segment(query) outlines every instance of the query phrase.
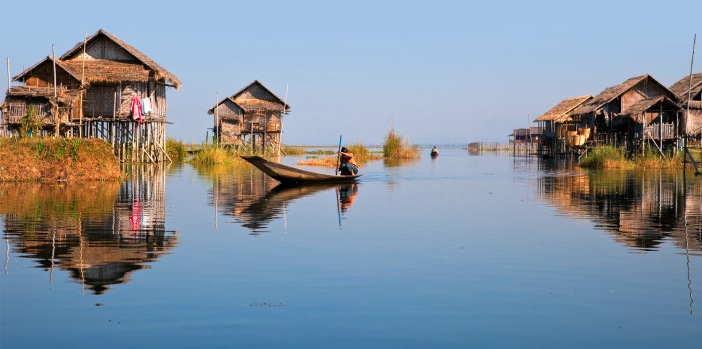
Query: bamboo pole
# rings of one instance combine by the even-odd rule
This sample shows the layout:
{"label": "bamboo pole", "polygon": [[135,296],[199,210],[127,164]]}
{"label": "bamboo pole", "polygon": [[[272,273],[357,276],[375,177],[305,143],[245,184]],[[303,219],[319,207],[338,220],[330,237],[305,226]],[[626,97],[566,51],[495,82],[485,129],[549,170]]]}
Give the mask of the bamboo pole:
{"label": "bamboo pole", "polygon": [[[10,60],[9,55],[6,59],[7,65],[7,69],[8,83],[7,92],[8,94],[11,88],[11,81],[10,64]],[[3,117],[0,117],[0,137],[4,137],[6,132],[3,125]]]}
{"label": "bamboo pole", "polygon": [[288,95],[289,85],[290,84],[286,84],[286,89],[284,103],[283,109],[281,113],[279,123],[280,121],[280,127],[278,139],[278,143],[277,156],[280,156],[280,152],[282,145],[283,120],[285,116],[286,112]]}
{"label": "bamboo pole", "polygon": [[8,85],[7,92],[9,92],[11,87],[11,81],[10,64],[10,58],[8,57],[6,58],[7,64],[7,69],[8,81],[7,79]]}
{"label": "bamboo pole", "polygon": [[54,46],[52,43],[52,56],[53,70],[53,74],[54,94],[54,99],[58,98],[57,97],[57,78],[56,71],[55,52]]}
{"label": "bamboo pole", "polygon": [[663,146],[663,135],[662,131],[663,127],[663,100],[661,100],[659,107],[659,120],[660,124],[659,131],[659,136],[660,148],[662,152]]}
{"label": "bamboo pole", "polygon": [[216,147],[218,147],[219,143],[219,135],[221,131],[219,127],[218,106],[219,101],[218,96],[218,91],[216,94],[216,100],[214,114],[214,121],[213,130],[215,137]]}
{"label": "bamboo pole", "polygon": [[[696,34],[694,34],[693,42],[693,46],[691,59],[689,79],[688,92],[688,100],[686,109],[685,128],[685,135],[687,136],[688,121],[689,115],[689,111],[691,98],[692,78],[693,72],[694,58],[696,42]],[[685,140],[685,146],[687,145]],[[685,139],[687,138],[686,136]]]}

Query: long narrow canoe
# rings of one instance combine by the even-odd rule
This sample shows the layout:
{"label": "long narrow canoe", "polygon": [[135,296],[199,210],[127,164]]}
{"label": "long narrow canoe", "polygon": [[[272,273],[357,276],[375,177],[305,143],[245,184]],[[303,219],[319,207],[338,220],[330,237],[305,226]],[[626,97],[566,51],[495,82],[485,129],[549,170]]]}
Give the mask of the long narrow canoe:
{"label": "long narrow canoe", "polygon": [[352,182],[362,175],[335,175],[319,173],[300,169],[266,160],[258,156],[240,156],[244,159],[271,177],[282,183],[289,184],[318,183],[337,183]]}

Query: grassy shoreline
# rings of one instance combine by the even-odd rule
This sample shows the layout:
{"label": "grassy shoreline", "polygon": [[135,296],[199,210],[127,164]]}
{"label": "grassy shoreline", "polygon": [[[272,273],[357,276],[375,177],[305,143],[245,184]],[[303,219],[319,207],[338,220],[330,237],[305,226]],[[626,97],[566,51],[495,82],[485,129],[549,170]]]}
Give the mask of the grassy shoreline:
{"label": "grassy shoreline", "polygon": [[115,181],[123,179],[119,162],[108,143],[98,139],[74,139],[40,138],[23,139],[11,138],[2,138],[0,142],[0,182],[32,182],[77,181]]}

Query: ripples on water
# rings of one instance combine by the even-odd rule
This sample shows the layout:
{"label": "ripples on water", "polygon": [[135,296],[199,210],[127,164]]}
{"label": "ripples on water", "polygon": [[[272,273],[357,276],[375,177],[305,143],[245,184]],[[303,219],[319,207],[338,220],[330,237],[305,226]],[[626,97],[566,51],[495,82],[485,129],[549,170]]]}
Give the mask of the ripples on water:
{"label": "ripples on water", "polygon": [[[702,288],[702,179],[677,171],[593,171],[562,163],[494,155],[472,156],[462,149],[446,149],[439,158],[400,163],[378,161],[363,165],[363,180],[353,185],[283,187],[253,167],[134,167],[132,176],[123,183],[0,184],[0,216],[6,248],[2,285],[1,347],[94,346],[94,341],[74,342],[75,331],[94,333],[104,348],[138,344],[189,346],[423,347],[510,346],[537,347],[618,347],[634,343],[637,347],[688,346],[702,339],[702,323],[697,292]],[[38,323],[37,318],[58,318],[60,322]],[[297,158],[284,158],[283,163],[294,164]]]}

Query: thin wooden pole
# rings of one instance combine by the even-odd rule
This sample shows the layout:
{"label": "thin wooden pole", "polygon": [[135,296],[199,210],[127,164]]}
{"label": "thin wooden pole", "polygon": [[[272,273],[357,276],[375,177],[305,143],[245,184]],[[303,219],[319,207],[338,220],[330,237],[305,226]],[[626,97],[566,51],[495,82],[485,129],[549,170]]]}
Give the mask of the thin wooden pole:
{"label": "thin wooden pole", "polygon": [[[8,85],[7,90],[8,94],[11,88],[11,79],[10,66],[10,62],[9,55],[6,59],[7,65]],[[3,119],[4,118],[0,117],[0,137],[4,137],[6,131],[3,127]]]}
{"label": "thin wooden pole", "polygon": [[58,98],[57,97],[57,77],[56,70],[55,51],[53,43],[52,45],[52,54],[53,70],[53,74],[54,94],[54,99]]}
{"label": "thin wooden pole", "polygon": [[642,155],[645,155],[646,139],[646,131],[645,133],[646,127],[646,115],[645,111],[641,114],[643,114],[642,133]]}
{"label": "thin wooden pole", "polygon": [[286,89],[284,103],[283,109],[280,116],[280,126],[278,143],[277,156],[280,156],[281,152],[282,140],[283,127],[283,123],[284,117],[286,113],[287,103],[288,96],[289,84],[286,84]]}
{"label": "thin wooden pole", "polygon": [[58,106],[57,93],[57,75],[56,68],[55,49],[52,43],[52,53],[53,73],[54,95],[54,103],[56,103],[56,115],[54,116],[55,128],[55,136],[59,136],[60,119]]}
{"label": "thin wooden pole", "polygon": [[7,70],[8,80],[7,78],[8,86],[7,91],[8,93],[11,87],[11,81],[10,64],[10,58],[8,57],[6,58],[7,64]]}
{"label": "thin wooden pole", "polygon": [[216,94],[216,101],[214,115],[214,126],[213,124],[215,137],[216,146],[218,146],[220,142],[219,141],[219,135],[221,130],[219,128],[218,106],[219,101],[218,96],[218,91]]}
{"label": "thin wooden pole", "polygon": [[694,34],[693,42],[693,46],[691,60],[689,79],[688,94],[688,100],[686,109],[685,130],[685,135],[687,135],[688,121],[689,113],[689,109],[691,98],[692,76],[694,62],[694,58],[696,42],[696,34]]}
{"label": "thin wooden pole", "polygon": [[[82,68],[81,83],[80,88],[82,92],[84,84],[85,66],[86,45],[87,37],[87,29],[86,32],[84,36],[83,55],[82,60]],[[82,134],[83,112],[83,93],[81,92],[80,106],[79,113],[79,138],[82,138]]]}
{"label": "thin wooden pole", "polygon": [[662,155],[663,143],[663,135],[662,131],[663,127],[663,100],[661,100],[659,107],[659,120],[660,124],[659,131],[659,138],[661,153]]}

